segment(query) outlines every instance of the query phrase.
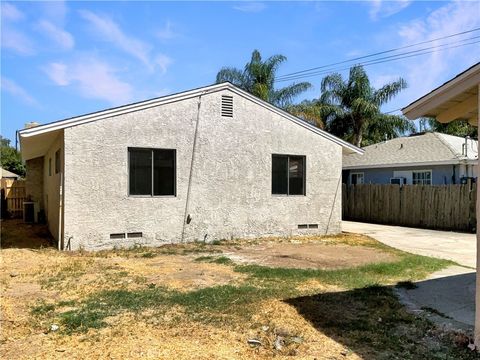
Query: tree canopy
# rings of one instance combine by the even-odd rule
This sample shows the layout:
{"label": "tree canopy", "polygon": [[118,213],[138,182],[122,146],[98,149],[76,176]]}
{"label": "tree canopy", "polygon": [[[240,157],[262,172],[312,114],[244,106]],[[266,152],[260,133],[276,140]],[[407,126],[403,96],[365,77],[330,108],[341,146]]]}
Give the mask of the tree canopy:
{"label": "tree canopy", "polygon": [[291,104],[294,99],[300,94],[313,86],[308,82],[295,83],[282,88],[276,89],[274,85],[277,71],[280,65],[288,59],[282,55],[274,55],[263,61],[261,54],[258,50],[254,50],[252,54],[251,59],[245,66],[243,70],[231,67],[225,67],[220,70],[216,77],[216,82],[219,83],[227,81],[258,97],[263,100],[279,107],[284,108]]}
{"label": "tree canopy", "polygon": [[0,162],[2,168],[17,174],[21,176],[25,176],[25,167],[22,162],[20,153],[16,149],[10,145],[10,140],[1,136],[0,137]]}

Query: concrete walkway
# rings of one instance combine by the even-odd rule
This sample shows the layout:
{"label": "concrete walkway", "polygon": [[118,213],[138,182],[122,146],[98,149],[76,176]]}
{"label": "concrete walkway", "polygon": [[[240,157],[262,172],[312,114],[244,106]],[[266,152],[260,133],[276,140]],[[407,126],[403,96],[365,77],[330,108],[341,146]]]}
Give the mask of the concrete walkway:
{"label": "concrete walkway", "polygon": [[452,260],[463,266],[467,266],[472,268],[476,267],[476,234],[442,231],[412,228],[365,223],[342,221],[342,230],[346,232],[359,233],[370,236],[383,243],[401,250],[417,254],[445,259]]}
{"label": "concrete walkway", "polygon": [[396,289],[401,301],[412,311],[416,313],[422,313],[437,323],[451,328],[471,331],[474,325],[475,295],[476,238],[475,234],[471,234],[430,230],[344,221],[342,225],[343,231],[368,235],[385,244],[412,253],[452,260],[463,266],[453,266],[430,275],[428,279],[417,282],[415,289]]}

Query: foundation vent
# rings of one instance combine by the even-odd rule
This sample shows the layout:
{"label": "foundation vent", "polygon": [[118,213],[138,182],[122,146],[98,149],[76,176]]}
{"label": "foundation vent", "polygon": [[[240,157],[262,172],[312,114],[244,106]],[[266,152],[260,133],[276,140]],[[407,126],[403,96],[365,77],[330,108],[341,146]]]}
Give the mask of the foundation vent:
{"label": "foundation vent", "polygon": [[298,229],[318,229],[318,224],[299,224],[298,227]]}
{"label": "foundation vent", "polygon": [[131,233],[127,233],[127,237],[130,238],[139,238],[143,237],[143,233],[141,232],[129,232]]}
{"label": "foundation vent", "polygon": [[125,233],[114,233],[110,234],[110,239],[124,239],[125,237]]}
{"label": "foundation vent", "polygon": [[226,95],[222,95],[221,100],[221,113],[222,117],[233,117],[233,96]]}

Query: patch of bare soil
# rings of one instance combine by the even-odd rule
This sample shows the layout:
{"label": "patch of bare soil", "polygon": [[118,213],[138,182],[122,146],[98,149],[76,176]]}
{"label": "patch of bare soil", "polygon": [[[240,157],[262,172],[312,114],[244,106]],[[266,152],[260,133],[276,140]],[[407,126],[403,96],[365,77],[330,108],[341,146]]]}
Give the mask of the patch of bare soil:
{"label": "patch of bare soil", "polygon": [[10,248],[44,248],[53,246],[54,241],[48,230],[47,225],[37,224],[25,224],[22,219],[0,219],[1,237],[1,249]]}
{"label": "patch of bare soil", "polygon": [[298,268],[321,269],[337,269],[363,265],[375,262],[394,262],[397,258],[394,254],[368,247],[352,246],[338,244],[334,246],[320,243],[278,243],[270,242],[238,248],[234,248],[224,251],[223,255],[228,257],[238,263],[255,264],[273,267]]}

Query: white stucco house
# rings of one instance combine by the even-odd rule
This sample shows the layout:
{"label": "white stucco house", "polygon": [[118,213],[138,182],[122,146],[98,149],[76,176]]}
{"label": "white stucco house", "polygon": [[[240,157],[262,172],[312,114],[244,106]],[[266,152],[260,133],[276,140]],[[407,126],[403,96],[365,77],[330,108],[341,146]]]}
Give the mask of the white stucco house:
{"label": "white stucco house", "polygon": [[19,130],[22,155],[27,167],[26,183],[27,193],[45,213],[49,228],[59,245],[59,249],[100,249],[140,244],[153,246],[174,242],[271,236],[286,236],[309,233],[329,234],[341,231],[341,188],[342,154],[361,153],[360,149],[317,128],[259,99],[229,83],[223,83]]}

